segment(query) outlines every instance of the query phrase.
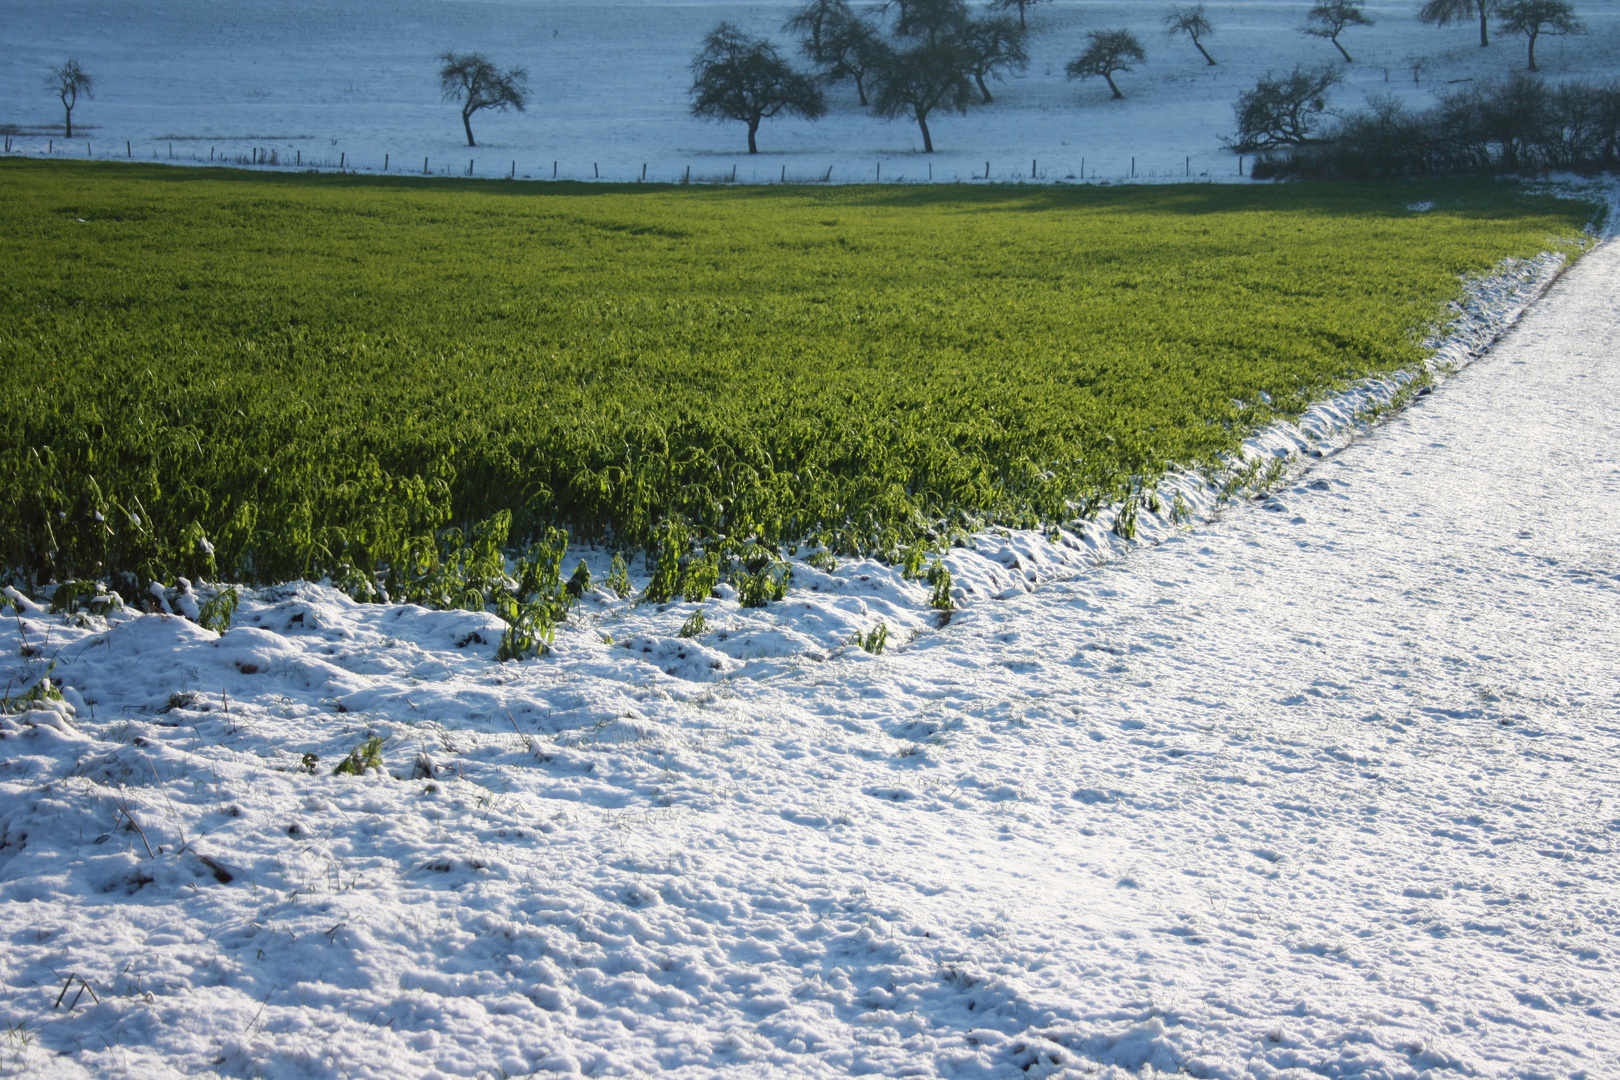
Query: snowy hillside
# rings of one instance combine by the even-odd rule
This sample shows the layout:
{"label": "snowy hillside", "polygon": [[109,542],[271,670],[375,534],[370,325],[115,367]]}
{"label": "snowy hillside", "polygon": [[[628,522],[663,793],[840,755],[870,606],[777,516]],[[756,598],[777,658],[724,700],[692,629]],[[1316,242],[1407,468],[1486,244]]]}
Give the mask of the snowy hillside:
{"label": "snowy hillside", "polygon": [[[1110,0],[1052,0],[1030,8],[1032,62],[1026,72],[992,86],[996,102],[932,122],[938,153],[924,157],[915,124],[881,122],[858,108],[852,88],[838,88],[830,116],[818,122],[771,120],[761,129],[761,156],[748,158],[742,126],[702,123],[689,116],[690,62],[703,34],[724,18],[797,52],[781,27],[795,3],[492,0],[488,2],[257,0],[63,0],[51,3],[3,0],[6,58],[0,69],[0,123],[18,126],[17,151],[43,154],[62,112],[42,81],[49,66],[75,55],[97,79],[97,95],[74,112],[84,136],[56,152],[100,156],[170,157],[185,161],[275,151],[278,160],[378,170],[443,172],[530,176],[622,180],[700,179],[732,175],[745,182],[832,177],[833,181],[974,179],[1044,179],[1128,177],[1134,156],[1138,177],[1236,179],[1237,163],[1221,142],[1232,129],[1232,102],[1264,72],[1337,60],[1331,43],[1299,34],[1308,2],[1210,3],[1216,34],[1206,42],[1220,66],[1207,67],[1187,39],[1166,39],[1160,27],[1168,3]],[[1524,68],[1524,39],[1502,37],[1482,51],[1474,27],[1433,28],[1416,21],[1417,1],[1373,2],[1365,9],[1376,25],[1348,30],[1343,40],[1356,60],[1333,99],[1342,108],[1360,108],[1369,94],[1393,95],[1419,106],[1447,87]],[[456,108],[439,102],[435,56],[446,50],[482,50],[500,64],[528,67],[535,102],[526,114],[479,115],[479,149],[466,149]],[[1576,5],[1591,31],[1587,36],[1543,39],[1537,54],[1548,77],[1612,77],[1620,67],[1620,11],[1613,0],[1584,0]],[[1063,66],[1083,49],[1086,30],[1132,29],[1148,49],[1148,63],[1118,78],[1126,100],[1112,102],[1102,81],[1066,82]]]}

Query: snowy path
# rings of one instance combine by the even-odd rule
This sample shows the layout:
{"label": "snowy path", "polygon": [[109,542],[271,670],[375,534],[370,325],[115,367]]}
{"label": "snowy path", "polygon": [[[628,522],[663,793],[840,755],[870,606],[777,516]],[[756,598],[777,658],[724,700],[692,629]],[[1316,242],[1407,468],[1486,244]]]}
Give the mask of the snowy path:
{"label": "snowy path", "polygon": [[[1072,581],[970,610],[878,658],[850,652],[702,684],[636,662],[497,666],[456,645],[484,616],[356,606],[313,586],[277,605],[252,605],[224,638],[160,615],[79,630],[37,614],[4,632],[9,677],[24,633],[94,705],[72,725],[0,719],[0,1020],[30,1033],[0,1041],[0,1069],[43,1075],[381,1076],[543,1074],[1041,1076],[1185,1071],[1199,1077],[1620,1076],[1620,806],[1620,552],[1620,245],[1589,253],[1490,355],[1281,494]],[[327,767],[369,730],[387,735],[388,768],[408,778],[421,749],[438,780],[331,777]],[[96,991],[51,1007],[73,971]],[[322,753],[320,776],[296,771],[303,750]],[[202,696],[164,713],[165,694],[191,688]]]}

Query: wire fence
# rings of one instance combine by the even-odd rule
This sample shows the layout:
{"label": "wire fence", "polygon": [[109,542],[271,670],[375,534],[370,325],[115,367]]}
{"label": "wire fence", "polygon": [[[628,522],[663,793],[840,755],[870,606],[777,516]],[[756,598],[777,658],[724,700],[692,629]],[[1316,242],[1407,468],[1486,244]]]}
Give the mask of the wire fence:
{"label": "wire fence", "polygon": [[1245,158],[1239,155],[1170,159],[1161,154],[1082,156],[1061,162],[1006,163],[988,159],[965,168],[959,158],[918,160],[920,156],[873,158],[869,166],[852,156],[842,156],[826,166],[735,164],[725,167],[647,161],[631,165],[576,161],[523,159],[480,155],[415,158],[386,152],[366,157],[344,151],[322,154],[284,146],[209,146],[206,155],[193,140],[122,141],[5,135],[2,152],[11,156],[169,162],[182,165],[210,165],[276,171],[583,182],[723,185],[816,184],[1042,183],[1207,182],[1246,178]]}

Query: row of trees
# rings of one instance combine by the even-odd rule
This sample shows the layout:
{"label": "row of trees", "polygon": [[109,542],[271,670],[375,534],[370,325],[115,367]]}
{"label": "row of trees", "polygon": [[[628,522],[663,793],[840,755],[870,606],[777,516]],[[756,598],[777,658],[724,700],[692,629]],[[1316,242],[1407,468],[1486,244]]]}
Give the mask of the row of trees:
{"label": "row of trees", "polygon": [[[783,27],[799,35],[800,49],[816,70],[798,72],[770,41],[752,37],[725,21],[706,36],[693,62],[692,111],[701,118],[745,123],[749,153],[757,153],[757,132],[763,121],[782,114],[815,119],[826,113],[825,85],[850,83],[861,106],[888,120],[904,118],[917,123],[926,153],[934,150],[928,118],[940,110],[965,113],[970,106],[994,101],[989,82],[1028,67],[1026,8],[1040,0],[992,0],[989,14],[975,18],[963,0],[893,0],[860,14],[845,0],[808,0]],[[1086,49],[1065,66],[1068,79],[1104,78],[1115,98],[1124,97],[1113,76],[1146,59],[1145,49],[1130,30],[1090,31]],[[1209,64],[1217,63],[1201,42],[1215,32],[1202,4],[1173,8],[1165,18],[1166,33],[1187,36]],[[996,13],[1017,8],[1018,20]]]}
{"label": "row of trees", "polygon": [[1494,14],[1501,18],[1500,32],[1522,35],[1528,39],[1529,70],[1537,71],[1534,55],[1536,41],[1541,35],[1557,36],[1584,32],[1584,27],[1568,0],[1428,0],[1418,13],[1421,21],[1441,26],[1471,22],[1477,18],[1481,48],[1489,46],[1489,19]]}
{"label": "row of trees", "polygon": [[[918,124],[926,153],[934,150],[928,118],[938,111],[966,112],[970,106],[993,101],[989,82],[1028,67],[1026,7],[1041,0],[991,0],[989,15],[973,17],[963,0],[890,0],[858,14],[847,0],[808,0],[782,28],[795,34],[814,71],[798,72],[769,40],[751,37],[728,22],[709,33],[693,62],[692,110],[699,117],[745,123],[749,153],[758,153],[757,134],[762,121],[784,114],[816,119],[828,110],[824,86],[851,83],[861,106],[886,119],[906,118]],[[1289,78],[1265,80],[1239,103],[1240,129],[1236,145],[1246,149],[1307,138],[1304,117],[1338,75],[1297,69]],[[1444,26],[1480,14],[1482,43],[1488,43],[1486,18],[1498,15],[1501,31],[1527,38],[1529,70],[1536,71],[1535,46],[1540,37],[1584,32],[1568,0],[1429,0],[1419,13],[1423,20]],[[1068,62],[1064,71],[1069,79],[1103,78],[1116,99],[1124,96],[1114,77],[1147,59],[1142,42],[1128,29],[1090,31],[1085,50]],[[1360,0],[1320,0],[1311,7],[1299,32],[1330,41],[1347,63],[1355,62],[1340,37],[1352,28],[1373,25]],[[1203,4],[1173,7],[1163,18],[1164,31],[1171,37],[1186,36],[1209,66],[1218,63],[1203,43],[1216,32]],[[1018,21],[999,13],[1017,8]]]}
{"label": "row of trees", "polygon": [[[1392,98],[1374,99],[1366,109],[1346,115],[1320,137],[1291,138],[1274,144],[1288,148],[1255,164],[1255,177],[1280,176],[1368,178],[1455,173],[1513,172],[1537,168],[1612,168],[1620,164],[1620,82],[1599,84],[1577,80],[1551,86],[1538,76],[1520,72],[1500,82],[1478,85],[1445,94],[1432,108],[1414,112]],[[1296,121],[1308,130],[1327,88],[1318,77],[1305,73],[1293,97],[1304,102],[1304,115]]]}
{"label": "row of trees", "polygon": [[[692,109],[697,117],[746,123],[749,154],[757,153],[757,131],[764,120],[785,114],[814,119],[826,114],[825,84],[851,82],[861,104],[885,119],[909,118],[917,123],[927,152],[934,150],[927,118],[940,109],[958,112],[993,100],[988,81],[1028,67],[1026,8],[1044,0],[989,0],[992,14],[1017,9],[1017,21],[999,13],[974,18],[963,0],[888,0],[860,14],[845,0],[808,0],[783,27],[799,35],[801,50],[817,69],[812,73],[797,72],[769,41],[753,38],[726,21],[709,33],[693,62]],[[1268,76],[1238,100],[1236,150],[1305,144],[1325,108],[1326,92],[1340,78],[1334,71],[1297,69],[1286,77]],[[1538,71],[1534,52],[1540,37],[1583,33],[1585,29],[1568,0],[1426,0],[1418,18],[1442,26],[1478,18],[1481,46],[1489,45],[1489,17],[1500,17],[1499,32],[1526,37],[1528,71]],[[471,120],[479,111],[524,111],[528,102],[527,72],[521,67],[501,69],[480,53],[441,53],[440,86],[444,100],[459,105],[468,146],[476,146]],[[1114,98],[1124,97],[1113,76],[1147,59],[1144,47],[1129,29],[1088,32],[1086,49],[1065,66],[1068,79],[1104,78]],[[1348,63],[1354,61],[1339,37],[1352,27],[1373,25],[1362,10],[1363,0],[1320,0],[1309,11],[1300,32],[1330,41]],[[1171,8],[1162,21],[1167,36],[1186,36],[1209,66],[1217,63],[1203,43],[1216,32],[1203,3]],[[75,58],[51,69],[45,85],[59,96],[64,108],[66,136],[72,138],[72,112],[80,96],[91,97],[95,82]]]}

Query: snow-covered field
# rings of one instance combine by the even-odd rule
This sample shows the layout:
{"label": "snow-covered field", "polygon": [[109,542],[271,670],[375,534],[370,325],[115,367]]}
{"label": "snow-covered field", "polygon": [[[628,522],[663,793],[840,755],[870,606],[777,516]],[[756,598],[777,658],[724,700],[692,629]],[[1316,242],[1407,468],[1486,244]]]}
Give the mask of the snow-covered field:
{"label": "snow-covered field", "polygon": [[[1143,546],[1122,553],[1101,533],[988,537],[950,555],[965,609],[941,628],[927,614],[925,590],[870,562],[799,573],[789,599],[756,613],[711,600],[707,635],[676,636],[692,605],[632,608],[601,593],[586,600],[547,659],[498,666],[493,616],[352,603],[321,585],[287,585],[246,600],[224,636],[161,614],[70,623],[34,610],[4,620],[0,665],[14,692],[54,663],[66,703],[0,719],[0,1073],[51,1076],[840,1076],[1113,1076],[1448,1078],[1620,1076],[1620,812],[1614,763],[1620,753],[1620,412],[1620,247],[1588,253],[1496,347],[1377,428],[1352,415],[1396,390],[1374,383],[1249,447],[1255,453],[1298,447],[1309,471],[1198,526],[1146,521]],[[1556,271],[1542,262],[1480,287],[1447,359],[1459,364]],[[386,772],[332,776],[345,753],[379,735]],[[840,643],[883,620],[894,630],[881,656]],[[1185,499],[1208,509],[1208,491],[1184,477]]]}
{"label": "snow-covered field", "polygon": [[[703,34],[724,18],[797,52],[781,27],[797,0],[655,2],[651,0],[92,0],[0,0],[0,121],[25,131],[13,140],[16,152],[60,154],[123,157],[185,161],[275,151],[280,162],[374,170],[441,173],[523,177],[632,180],[712,179],[735,172],[740,182],[810,179],[903,181],[1008,180],[1129,177],[1134,156],[1138,178],[1237,180],[1237,160],[1223,149],[1235,98],[1265,72],[1337,60],[1332,44],[1297,33],[1310,3],[1257,0],[1208,4],[1217,32],[1207,43],[1220,66],[1208,67],[1186,39],[1168,40],[1160,30],[1170,0],[1050,0],[1030,8],[1032,62],[1027,71],[992,87],[996,103],[932,122],[937,154],[924,156],[915,124],[882,122],[859,109],[851,87],[837,89],[831,114],[821,121],[771,120],[760,131],[761,156],[748,158],[742,126],[701,123],[689,115],[690,62]],[[1356,60],[1333,99],[1339,108],[1360,108],[1371,93],[1425,105],[1446,88],[1524,68],[1524,39],[1500,36],[1482,51],[1473,25],[1438,29],[1416,21],[1417,0],[1367,3],[1374,27],[1350,29],[1342,39]],[[435,56],[446,50],[483,50],[499,64],[528,67],[534,101],[526,114],[478,115],[479,149],[465,147],[457,109],[438,100]],[[1579,0],[1589,35],[1541,40],[1537,56],[1549,77],[1612,78],[1620,68],[1620,6],[1613,0]],[[1127,99],[1112,102],[1102,81],[1067,82],[1063,65],[1083,49],[1086,30],[1131,28],[1148,48],[1148,62],[1118,79]],[[61,108],[42,82],[48,67],[76,55],[97,80],[97,96],[78,105],[72,144],[60,140]]]}

